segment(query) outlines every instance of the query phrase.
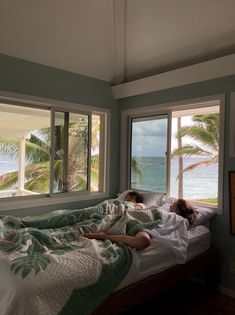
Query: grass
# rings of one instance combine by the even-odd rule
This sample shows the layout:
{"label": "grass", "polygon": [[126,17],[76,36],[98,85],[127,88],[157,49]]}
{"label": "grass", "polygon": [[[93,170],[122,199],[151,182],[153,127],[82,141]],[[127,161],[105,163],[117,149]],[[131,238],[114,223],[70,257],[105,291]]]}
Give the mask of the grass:
{"label": "grass", "polygon": [[201,203],[215,206],[218,205],[218,198],[210,198],[206,199],[202,199],[192,200],[192,201]]}

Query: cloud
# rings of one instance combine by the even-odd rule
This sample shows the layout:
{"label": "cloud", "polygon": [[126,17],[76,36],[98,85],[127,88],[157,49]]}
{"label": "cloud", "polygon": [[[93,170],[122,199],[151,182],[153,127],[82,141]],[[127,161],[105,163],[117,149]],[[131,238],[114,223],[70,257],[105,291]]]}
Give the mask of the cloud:
{"label": "cloud", "polygon": [[132,156],[165,156],[167,145],[167,122],[164,118],[164,120],[154,120],[144,121],[133,123],[132,136]]}
{"label": "cloud", "polygon": [[157,137],[155,136],[162,137],[167,137],[167,121],[153,120],[155,121],[148,121],[133,123],[132,127],[133,129],[132,130],[133,134],[141,136],[150,136]]}

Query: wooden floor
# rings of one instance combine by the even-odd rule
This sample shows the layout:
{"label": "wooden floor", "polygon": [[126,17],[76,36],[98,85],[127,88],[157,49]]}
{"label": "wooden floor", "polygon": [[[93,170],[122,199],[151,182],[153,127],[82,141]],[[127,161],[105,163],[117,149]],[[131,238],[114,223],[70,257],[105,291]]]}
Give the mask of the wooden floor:
{"label": "wooden floor", "polygon": [[129,312],[122,313],[122,315],[146,314],[157,315],[235,315],[235,299],[230,298],[224,295],[218,293],[213,295],[206,290],[204,286],[191,281],[186,281],[174,288],[168,290],[162,293],[156,297],[143,304],[128,311]]}

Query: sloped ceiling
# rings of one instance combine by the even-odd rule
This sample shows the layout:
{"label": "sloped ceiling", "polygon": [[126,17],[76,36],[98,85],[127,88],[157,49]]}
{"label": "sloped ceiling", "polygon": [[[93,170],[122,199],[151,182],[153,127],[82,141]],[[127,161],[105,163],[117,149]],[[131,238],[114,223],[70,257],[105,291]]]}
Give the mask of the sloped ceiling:
{"label": "sloped ceiling", "polygon": [[0,0],[0,53],[8,55],[111,82],[115,84],[141,78],[173,69],[222,56],[235,52],[235,0],[86,0],[20,0],[16,1]]}

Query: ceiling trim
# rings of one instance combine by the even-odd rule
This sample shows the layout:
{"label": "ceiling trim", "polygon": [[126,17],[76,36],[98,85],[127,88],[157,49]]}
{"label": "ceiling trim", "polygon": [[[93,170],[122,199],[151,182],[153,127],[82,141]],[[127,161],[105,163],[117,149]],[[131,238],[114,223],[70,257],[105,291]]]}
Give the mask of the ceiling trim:
{"label": "ceiling trim", "polygon": [[181,86],[198,82],[204,81],[235,74],[235,53],[230,55],[218,58],[212,60],[181,68],[145,78],[117,85],[112,87],[113,99],[119,99],[129,97],[146,93],[154,92],[170,88]]}
{"label": "ceiling trim", "polygon": [[119,84],[125,80],[125,66],[126,44],[126,0],[113,0],[113,17],[114,45],[114,54],[115,58],[114,63],[114,74],[113,83],[115,84]]}

